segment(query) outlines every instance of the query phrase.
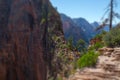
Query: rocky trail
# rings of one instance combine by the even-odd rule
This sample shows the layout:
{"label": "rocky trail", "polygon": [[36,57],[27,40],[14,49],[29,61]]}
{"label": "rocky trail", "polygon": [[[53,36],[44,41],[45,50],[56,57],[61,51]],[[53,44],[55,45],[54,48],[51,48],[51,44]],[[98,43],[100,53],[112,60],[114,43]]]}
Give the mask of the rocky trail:
{"label": "rocky trail", "polygon": [[68,80],[120,80],[120,48],[101,48],[100,50],[99,48],[99,52],[102,54],[98,57],[98,61],[95,67],[96,68],[86,68],[79,70],[76,71],[76,73],[70,76],[69,79],[65,79]]}

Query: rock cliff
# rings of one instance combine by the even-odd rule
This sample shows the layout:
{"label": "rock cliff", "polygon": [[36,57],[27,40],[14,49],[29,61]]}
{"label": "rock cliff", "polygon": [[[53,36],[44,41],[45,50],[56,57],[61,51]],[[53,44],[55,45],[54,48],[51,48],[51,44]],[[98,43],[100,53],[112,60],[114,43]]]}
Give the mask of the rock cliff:
{"label": "rock cliff", "polygon": [[50,62],[52,58],[51,53],[52,50],[50,49],[54,48],[54,42],[52,38],[52,35],[55,35],[60,36],[58,35],[62,32],[60,28],[61,24],[58,13],[56,11],[51,5],[49,1],[50,0],[0,0],[0,80],[46,80],[47,66],[49,62],[49,66],[50,66]]}

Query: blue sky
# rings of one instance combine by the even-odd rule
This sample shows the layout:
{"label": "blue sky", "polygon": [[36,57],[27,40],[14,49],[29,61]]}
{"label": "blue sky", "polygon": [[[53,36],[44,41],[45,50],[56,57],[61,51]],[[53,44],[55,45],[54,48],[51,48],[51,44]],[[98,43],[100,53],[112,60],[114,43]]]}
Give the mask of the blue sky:
{"label": "blue sky", "polygon": [[[50,0],[54,7],[57,7],[57,9],[59,13],[63,13],[71,17],[72,18],[77,18],[82,17],[86,19],[90,22],[98,21],[98,23],[101,19],[101,18],[105,12],[108,5],[110,1],[111,0]],[[120,12],[120,0],[117,0],[117,2],[118,6],[116,8],[117,12]],[[117,19],[116,21],[118,21]]]}

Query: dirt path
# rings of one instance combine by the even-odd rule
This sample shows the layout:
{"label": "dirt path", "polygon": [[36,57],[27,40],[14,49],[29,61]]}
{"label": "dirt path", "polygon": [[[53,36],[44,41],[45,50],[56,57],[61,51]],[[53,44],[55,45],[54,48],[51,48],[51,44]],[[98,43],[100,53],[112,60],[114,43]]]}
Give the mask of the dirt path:
{"label": "dirt path", "polygon": [[120,80],[120,48],[103,48],[99,50],[102,51],[100,56],[98,58],[98,62],[96,66],[96,68],[86,68],[81,70],[77,70],[75,74],[70,76],[69,79],[65,79],[68,80]]}

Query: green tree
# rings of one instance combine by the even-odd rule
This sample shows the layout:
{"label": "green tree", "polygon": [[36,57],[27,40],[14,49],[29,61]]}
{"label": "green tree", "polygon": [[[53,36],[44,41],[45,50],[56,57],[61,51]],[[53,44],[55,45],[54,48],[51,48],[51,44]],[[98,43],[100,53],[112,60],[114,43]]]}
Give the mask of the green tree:
{"label": "green tree", "polygon": [[76,49],[81,51],[85,51],[84,50],[86,46],[86,44],[84,40],[80,39],[80,41],[79,39],[76,45]]}
{"label": "green tree", "polygon": [[74,48],[73,41],[73,37],[70,37],[67,42],[67,48],[69,48],[71,50],[75,49]]}

